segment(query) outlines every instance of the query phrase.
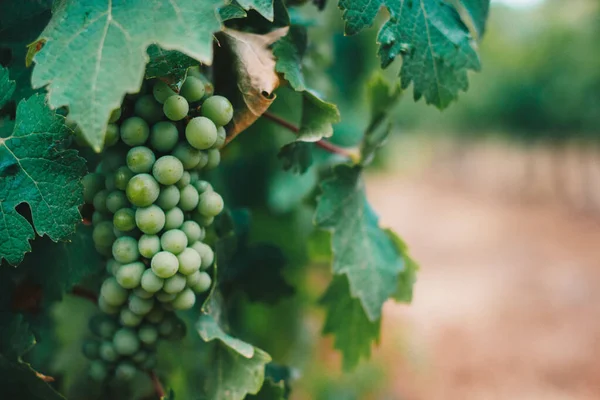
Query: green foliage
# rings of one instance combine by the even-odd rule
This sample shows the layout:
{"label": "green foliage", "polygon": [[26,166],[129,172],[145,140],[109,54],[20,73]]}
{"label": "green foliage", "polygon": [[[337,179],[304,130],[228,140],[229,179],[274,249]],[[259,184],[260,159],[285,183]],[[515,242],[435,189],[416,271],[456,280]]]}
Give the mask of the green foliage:
{"label": "green foliage", "polygon": [[172,51],[165,50],[155,45],[149,46],[147,51],[150,58],[146,67],[145,79],[160,78],[169,83],[178,83],[183,81],[186,77],[188,68],[198,64],[194,59],[178,51]]}
{"label": "green foliage", "polygon": [[9,70],[0,66],[0,110],[10,99],[15,89],[15,82],[9,79]]}

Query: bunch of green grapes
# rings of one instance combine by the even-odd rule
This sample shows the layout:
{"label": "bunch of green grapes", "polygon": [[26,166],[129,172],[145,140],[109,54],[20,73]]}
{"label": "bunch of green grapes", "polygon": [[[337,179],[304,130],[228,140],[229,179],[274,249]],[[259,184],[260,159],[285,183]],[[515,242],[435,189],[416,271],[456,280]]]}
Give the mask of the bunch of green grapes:
{"label": "bunch of green grapes", "polygon": [[154,364],[154,349],[159,338],[177,336],[183,324],[174,314],[174,310],[185,310],[194,307],[197,294],[205,292],[211,287],[211,277],[206,271],[214,261],[213,249],[204,242],[206,230],[224,207],[223,200],[207,181],[200,179],[202,172],[216,167],[220,161],[220,151],[226,137],[224,126],[232,120],[233,107],[226,98],[206,93],[205,81],[197,76],[188,76],[178,94],[162,81],[154,83],[151,94],[140,93],[131,101],[113,112],[106,133],[105,145],[109,147],[96,171],[83,178],[85,201],[93,205],[93,239],[97,250],[108,258],[106,266],[109,275],[102,284],[98,304],[103,314],[92,320],[91,329],[98,338],[85,343],[84,352],[92,361],[90,373],[95,379],[103,379],[112,374],[121,379],[130,379],[138,369],[151,369]]}

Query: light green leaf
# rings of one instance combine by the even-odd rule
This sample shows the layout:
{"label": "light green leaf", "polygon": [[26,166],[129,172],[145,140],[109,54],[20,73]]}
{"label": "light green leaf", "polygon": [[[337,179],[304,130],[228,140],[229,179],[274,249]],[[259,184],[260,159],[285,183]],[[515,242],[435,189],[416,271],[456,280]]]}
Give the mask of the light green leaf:
{"label": "light green leaf", "polygon": [[408,253],[408,247],[405,243],[396,233],[389,229],[386,229],[386,232],[392,241],[393,241],[405,262],[405,269],[399,274],[397,288],[392,297],[397,301],[407,303],[412,302],[413,296],[413,288],[416,281],[416,275],[419,268],[417,263]]}
{"label": "light green leaf", "polygon": [[272,22],[274,18],[273,0],[237,0],[238,3],[246,10],[254,9],[260,14],[268,20]]}
{"label": "light green leaf", "polygon": [[4,258],[11,264],[15,265],[21,261],[25,253],[31,250],[29,242],[36,235],[30,222],[15,210],[20,203],[27,203],[31,210],[34,228],[40,236],[46,235],[55,242],[65,238],[75,232],[75,226],[81,219],[78,208],[83,202],[81,178],[86,171],[85,161],[77,155],[76,150],[65,150],[65,142],[71,131],[65,124],[63,117],[48,109],[42,96],[38,95],[22,101],[18,105],[13,134],[5,138],[0,138],[0,217],[0,260]]}
{"label": "light green leaf", "polygon": [[47,42],[34,59],[36,65],[33,72],[32,81],[34,87],[47,86],[49,103],[51,107],[69,106],[69,116],[82,130],[84,136],[97,152],[103,147],[105,128],[112,110],[119,107],[125,94],[137,92],[140,87],[144,76],[145,63],[149,60],[145,50],[151,44],[157,44],[168,50],[177,50],[203,63],[211,64],[213,33],[221,29],[216,8],[224,4],[224,0],[174,0],[170,1],[154,0],[133,0],[116,4],[111,0],[88,2],[65,0],[54,12],[52,19],[39,37]]}
{"label": "light green leaf", "polygon": [[7,68],[5,68],[0,65],[0,110],[10,99],[15,89],[15,82],[9,79],[9,72]]}
{"label": "light green leaf", "polygon": [[317,141],[324,137],[329,137],[333,135],[333,128],[332,124],[336,123],[340,121],[340,114],[335,104],[324,101],[310,91],[307,90],[303,92],[303,109],[300,128],[298,134],[298,140],[312,142]]}

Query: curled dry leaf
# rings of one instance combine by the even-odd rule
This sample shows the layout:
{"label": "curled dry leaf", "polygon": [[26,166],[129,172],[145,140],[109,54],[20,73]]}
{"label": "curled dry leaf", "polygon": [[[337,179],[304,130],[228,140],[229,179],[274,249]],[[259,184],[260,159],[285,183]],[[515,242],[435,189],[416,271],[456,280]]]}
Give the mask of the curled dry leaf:
{"label": "curled dry leaf", "polygon": [[243,32],[227,29],[217,35],[218,42],[215,59],[215,80],[216,92],[224,95],[231,99],[234,105],[235,112],[232,125],[227,134],[227,142],[229,142],[245,129],[257,120],[269,107],[275,98],[274,92],[281,82],[275,69],[275,61],[270,46],[280,38],[286,35],[288,28],[284,27],[263,35]]}

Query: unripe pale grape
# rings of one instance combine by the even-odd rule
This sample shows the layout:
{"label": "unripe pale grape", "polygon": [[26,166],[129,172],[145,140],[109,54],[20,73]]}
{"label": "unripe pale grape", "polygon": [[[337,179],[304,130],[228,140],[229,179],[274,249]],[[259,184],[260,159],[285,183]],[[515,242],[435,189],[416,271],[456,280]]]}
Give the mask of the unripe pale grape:
{"label": "unripe pale grape", "polygon": [[138,117],[131,117],[122,122],[120,132],[122,141],[126,144],[132,147],[141,145],[145,143],[149,136],[149,127],[147,123],[142,118]]}
{"label": "unripe pale grape", "polygon": [[95,226],[92,235],[94,243],[98,246],[103,247],[109,247],[113,244],[117,237],[114,235],[112,222],[108,221],[102,221]]}
{"label": "unripe pale grape", "polygon": [[108,369],[101,360],[97,360],[90,363],[88,373],[91,379],[97,382],[101,382],[105,380],[108,374]]}
{"label": "unripe pale grape", "polygon": [[122,287],[114,277],[108,277],[103,283],[101,287],[100,294],[101,298],[109,305],[114,306],[119,306],[123,304],[127,300],[128,294],[127,290]]}
{"label": "unripe pale grape", "polygon": [[220,163],[221,159],[220,153],[218,149],[211,149],[207,151],[208,159],[208,161],[204,168],[204,169],[209,170],[216,168]]}
{"label": "unripe pale grape", "polygon": [[120,166],[116,171],[114,175],[115,187],[120,190],[125,191],[128,183],[130,179],[135,175],[127,166]]}
{"label": "unripe pale grape", "polygon": [[138,244],[138,249],[141,255],[149,259],[153,257],[157,253],[161,250],[160,243],[160,238],[155,235],[151,235],[145,234],[140,237]]}
{"label": "unripe pale grape", "polygon": [[103,341],[105,342],[102,342],[99,349],[100,358],[107,362],[113,362],[117,360],[118,356],[118,355],[112,343],[108,341]]}
{"label": "unripe pale grape", "polygon": [[109,192],[109,191],[105,189],[100,191],[94,196],[93,203],[95,211],[101,212],[104,213],[108,212],[108,210],[106,206],[106,200],[108,196]]}
{"label": "unripe pale grape", "polygon": [[182,162],[184,169],[188,170],[196,167],[199,163],[201,159],[201,151],[193,147],[186,142],[180,142],[175,148],[172,154]]}
{"label": "unripe pale grape", "polygon": [[105,315],[101,314],[100,315],[96,315],[90,319],[88,324],[91,332],[100,337],[106,339],[112,338],[112,337],[117,329],[117,325],[115,321],[111,318]]}
{"label": "unripe pale grape", "polygon": [[217,129],[214,123],[209,119],[205,117],[196,117],[191,119],[185,129],[185,135],[187,140],[190,145],[197,149],[202,150],[208,149],[213,146],[217,139]]}
{"label": "unripe pale grape", "polygon": [[145,315],[152,310],[154,303],[154,299],[152,298],[144,299],[140,297],[135,295],[130,296],[129,301],[129,309],[134,313],[138,315]]}
{"label": "unripe pale grape", "polygon": [[161,245],[162,249],[176,255],[182,252],[186,248],[188,244],[187,237],[184,232],[178,229],[172,229],[163,233],[161,237]]}
{"label": "unripe pale grape", "polygon": [[117,271],[116,278],[117,282],[124,288],[128,289],[132,289],[139,286],[143,272],[146,270],[145,265],[141,262],[133,262],[131,263],[122,265]]}
{"label": "unripe pale grape", "polygon": [[179,310],[185,310],[190,309],[194,306],[196,299],[195,293],[189,288],[186,288],[176,296],[176,297],[171,303],[174,309]]}
{"label": "unripe pale grape", "polygon": [[[185,275],[189,275],[194,273],[200,269],[201,263],[201,258],[197,251],[190,247],[188,247],[181,252],[177,257],[179,262],[179,268],[178,272]],[[165,291],[169,291],[165,289]]]}
{"label": "unripe pale grape", "polygon": [[198,164],[194,167],[194,171],[199,172],[203,170],[206,166],[207,165],[209,160],[207,151],[200,151],[200,155]]}
{"label": "unripe pale grape", "polygon": [[166,219],[164,230],[168,230],[180,228],[184,221],[184,215],[183,211],[179,208],[175,207],[165,213]]}
{"label": "unripe pale grape", "polygon": [[197,180],[193,185],[199,193],[200,194],[201,194],[208,191],[214,191],[212,185],[208,182],[204,180]]}
{"label": "unripe pale grape", "polygon": [[167,118],[173,121],[178,121],[184,118],[187,114],[189,110],[189,105],[187,101],[184,97],[177,95],[168,97],[164,102],[163,109],[164,114]]}
{"label": "unripe pale grape", "polygon": [[128,308],[122,308],[120,314],[120,321],[123,326],[128,327],[133,327],[138,326],[141,322],[143,318],[143,317],[138,315],[134,313]]}
{"label": "unripe pale grape", "polygon": [[162,290],[167,293],[175,294],[181,292],[185,288],[186,284],[186,279],[183,275],[179,274],[175,274],[175,275],[171,277],[166,279]]}
{"label": "unripe pale grape", "polygon": [[118,142],[120,137],[119,128],[116,124],[112,123],[109,123],[105,132],[104,145],[105,147],[109,147],[114,145]]}
{"label": "unripe pale grape", "polygon": [[205,272],[199,272],[199,277],[196,278],[196,283],[195,281],[193,285],[189,285],[193,291],[200,294],[205,292],[210,289],[212,282],[210,275]]}
{"label": "unripe pale grape", "polygon": [[114,123],[120,118],[121,114],[122,111],[120,107],[111,112],[111,114],[109,118],[109,123]]}
{"label": "unripe pale grape", "polygon": [[140,230],[146,234],[152,235],[157,233],[162,230],[165,225],[165,214],[159,206],[155,205],[151,205],[151,206],[143,208],[139,208],[136,210],[135,217],[136,224]]}
{"label": "unripe pale grape", "polygon": [[153,95],[144,95],[139,98],[135,103],[134,108],[134,113],[138,116],[142,118],[149,123],[154,123],[160,121],[162,118],[162,108],[160,104],[156,101]]}
{"label": "unripe pale grape", "polygon": [[224,144],[226,139],[226,131],[224,127],[221,126],[217,128],[217,138],[215,142],[212,147],[212,148],[216,149],[220,149]]}
{"label": "unripe pale grape", "polygon": [[189,185],[180,190],[180,197],[179,206],[182,210],[187,211],[191,211],[197,207],[199,202],[199,195],[197,189],[191,185]]}
{"label": "unripe pale grape", "polygon": [[126,190],[127,197],[132,204],[138,207],[146,207],[151,205],[158,198],[160,191],[160,186],[151,175],[143,173],[136,175],[128,182]]}
{"label": "unripe pale grape", "polygon": [[115,376],[117,380],[124,382],[130,381],[134,378],[137,371],[135,366],[129,362],[124,361],[118,364],[115,370]]}
{"label": "unripe pale grape", "polygon": [[192,220],[193,220],[198,223],[201,227],[207,227],[211,225],[214,221],[214,217],[209,217],[202,214],[197,211],[194,211],[191,216]]}
{"label": "unripe pale grape", "polygon": [[210,191],[212,192],[206,192],[199,196],[198,212],[208,217],[213,217],[217,215],[222,211],[224,207],[224,203],[222,197],[218,193]]}
{"label": "unripe pale grape", "polygon": [[171,122],[166,121],[162,121],[157,123],[152,127],[150,135],[150,143],[153,149],[159,152],[168,152],[172,150],[176,145],[179,139],[179,132],[176,126]]}
{"label": "unripe pale grape", "polygon": [[83,189],[83,193],[84,201],[89,204],[93,203],[94,198],[97,193],[104,189],[104,178],[102,174],[98,173],[89,173],[82,178]]}
{"label": "unripe pale grape", "polygon": [[[179,267],[177,257],[169,251],[161,251],[154,256],[151,261],[151,268],[155,275],[161,278],[168,278],[174,275],[177,271]],[[161,247],[162,245],[162,239],[161,241]],[[146,287],[145,290],[149,290]]]}
{"label": "unripe pale grape", "polygon": [[114,214],[119,210],[125,207],[129,207],[129,202],[126,197],[125,193],[119,190],[115,190],[108,195],[106,199],[106,207],[110,212]]}
{"label": "unripe pale grape", "polygon": [[172,185],[173,186],[167,186],[162,188],[159,195],[155,203],[165,211],[169,210],[176,206],[179,202],[180,198],[180,191],[176,186]]}
{"label": "unripe pale grape", "polygon": [[176,295],[177,294],[172,294],[161,291],[155,294],[157,300],[163,303],[167,303],[173,301]]}
{"label": "unripe pale grape", "polygon": [[184,222],[180,228],[186,235],[188,239],[188,244],[193,243],[203,238],[203,229],[199,225],[199,224],[191,220],[189,220]]}
{"label": "unripe pale grape", "polygon": [[107,262],[106,269],[109,274],[114,276],[121,265],[120,263],[119,263],[115,260],[111,258]]}
{"label": "unripe pale grape", "polygon": [[206,99],[202,105],[201,110],[202,115],[212,120],[216,125],[223,126],[230,122],[233,116],[233,107],[229,100],[222,96],[215,95]]}
{"label": "unripe pale grape", "polygon": [[112,253],[115,260],[119,262],[124,264],[131,263],[135,261],[139,258],[139,253],[137,245],[137,241],[133,237],[127,236],[122,236],[124,237],[117,238],[113,244],[112,249]]}
{"label": "unripe pale grape", "polygon": [[145,319],[151,323],[156,324],[162,321],[165,315],[165,312],[163,308],[158,306],[155,306],[147,315]]}
{"label": "unripe pale grape", "polygon": [[122,232],[127,232],[132,230],[136,227],[135,216],[135,212],[130,208],[121,208],[115,212],[113,219],[113,223],[115,228]]}
{"label": "unripe pale grape", "polygon": [[155,155],[148,147],[144,146],[137,146],[130,149],[126,157],[126,162],[128,167],[132,172],[137,173],[146,173],[151,171],[153,166],[156,159]]}
{"label": "unripe pale grape", "polygon": [[186,171],[185,171],[180,179],[176,184],[176,186],[180,189],[181,189],[191,184],[191,176],[190,172]]}
{"label": "unripe pale grape", "polygon": [[177,94],[163,81],[158,81],[154,84],[153,91],[153,95],[155,99],[158,103],[163,104],[167,98],[168,98]]}
{"label": "unripe pale grape", "polygon": [[113,341],[113,345],[115,350],[118,354],[128,356],[133,354],[139,350],[140,346],[140,342],[134,330],[126,328],[120,328],[114,335]]}
{"label": "unripe pale grape", "polygon": [[103,313],[111,315],[118,314],[120,310],[120,306],[116,306],[108,304],[105,299],[106,298],[100,297],[98,300],[98,306],[99,308]]}
{"label": "unripe pale grape", "polygon": [[201,268],[204,269],[208,268],[212,264],[214,260],[214,253],[211,247],[202,242],[196,242],[191,245],[192,248],[197,251],[200,256],[202,261]]}
{"label": "unripe pale grape", "polygon": [[188,76],[181,87],[180,94],[184,97],[190,102],[195,102],[201,100],[205,93],[204,82],[196,77],[192,76]]}
{"label": "unripe pale grape", "polygon": [[184,167],[181,161],[177,158],[171,155],[167,155],[159,158],[154,164],[152,169],[152,173],[156,180],[160,183],[164,185],[172,185],[181,179],[184,171]]}
{"label": "unripe pale grape", "polygon": [[141,287],[146,291],[151,293],[155,293],[162,289],[164,283],[164,279],[159,277],[154,273],[152,269],[148,269],[144,271],[141,280]]}
{"label": "unripe pale grape", "polygon": [[133,290],[133,293],[138,297],[142,299],[149,299],[153,298],[154,293],[151,293],[145,290],[140,286]]}
{"label": "unripe pale grape", "polygon": [[82,351],[85,356],[86,357],[91,360],[95,359],[99,357],[99,349],[100,343],[96,340],[87,339],[83,342],[82,347]]}
{"label": "unripe pale grape", "polygon": [[141,342],[147,345],[151,345],[155,343],[157,341],[158,337],[158,333],[156,327],[155,327],[151,325],[143,325],[138,331],[138,335]]}

